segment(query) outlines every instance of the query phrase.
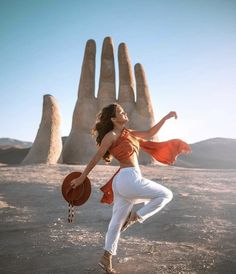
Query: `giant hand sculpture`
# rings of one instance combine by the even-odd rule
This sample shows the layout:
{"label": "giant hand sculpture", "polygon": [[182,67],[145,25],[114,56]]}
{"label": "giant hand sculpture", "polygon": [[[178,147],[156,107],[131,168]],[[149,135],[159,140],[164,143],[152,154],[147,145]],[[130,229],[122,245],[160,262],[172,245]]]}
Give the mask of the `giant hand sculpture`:
{"label": "giant hand sculpture", "polygon": [[[118,52],[119,72],[119,90],[118,101],[116,98],[115,75],[114,54],[112,38],[106,37],[104,40],[102,49],[100,75],[98,95],[95,99],[95,66],[96,46],[94,40],[88,40],[86,45],[81,74],[77,101],[74,109],[72,125],[71,131],[65,142],[60,161],[64,163],[77,164],[87,164],[97,150],[95,139],[91,136],[90,132],[95,122],[97,113],[105,106],[114,102],[118,102],[125,110],[128,114],[130,122],[125,126],[137,130],[144,130],[149,128],[155,124],[154,115],[150,96],[143,68],[140,63],[135,65],[135,73],[137,94],[135,103],[134,88],[134,82],[131,64],[128,54],[127,46],[122,42],[119,46]],[[155,160],[140,150],[139,161],[140,165],[154,162]],[[111,163],[117,164],[115,158]],[[102,159],[100,163],[104,163]]]}

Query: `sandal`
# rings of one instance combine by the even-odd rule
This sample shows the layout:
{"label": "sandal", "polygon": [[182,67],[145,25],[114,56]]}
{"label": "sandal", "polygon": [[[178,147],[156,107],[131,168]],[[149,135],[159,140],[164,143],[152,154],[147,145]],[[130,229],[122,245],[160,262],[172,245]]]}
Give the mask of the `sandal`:
{"label": "sandal", "polygon": [[[113,268],[108,265],[106,265],[100,261],[98,264],[102,269],[106,271],[106,273],[111,274],[117,274],[120,272],[118,272]],[[109,260],[109,258],[105,256],[102,257],[105,258],[108,260]]]}
{"label": "sandal", "polygon": [[132,215],[132,214],[131,211],[126,221],[122,227],[121,230],[121,232],[123,232],[128,229],[128,228],[134,224],[138,221],[138,219],[130,221],[132,220],[130,220]]}

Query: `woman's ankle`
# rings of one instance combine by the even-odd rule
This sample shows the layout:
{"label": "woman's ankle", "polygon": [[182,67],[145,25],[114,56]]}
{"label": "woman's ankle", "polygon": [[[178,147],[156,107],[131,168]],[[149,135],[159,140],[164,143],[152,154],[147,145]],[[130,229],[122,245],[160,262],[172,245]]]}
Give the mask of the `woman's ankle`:
{"label": "woman's ankle", "polygon": [[112,259],[112,255],[109,251],[105,250],[103,256],[104,256],[110,259],[111,257]]}
{"label": "woman's ankle", "polygon": [[133,221],[138,221],[138,219],[140,219],[139,215],[135,212],[132,214],[132,216],[130,220]]}

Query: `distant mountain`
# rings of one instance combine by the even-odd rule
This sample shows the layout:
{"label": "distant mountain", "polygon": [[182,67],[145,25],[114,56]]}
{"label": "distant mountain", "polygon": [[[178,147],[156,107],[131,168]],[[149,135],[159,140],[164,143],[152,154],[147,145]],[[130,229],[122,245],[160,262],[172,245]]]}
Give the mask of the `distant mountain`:
{"label": "distant mountain", "polygon": [[[224,138],[213,138],[194,143],[190,145],[192,149],[192,153],[187,154],[183,154],[178,157],[176,162],[174,166],[190,168],[202,168],[208,169],[212,168],[219,169],[236,169],[236,139]],[[7,138],[0,138],[0,163],[11,164],[19,164],[25,157],[29,151],[30,147],[32,146],[32,142],[25,142],[13,139]],[[62,137],[63,143],[65,142],[66,136]]]}
{"label": "distant mountain", "polygon": [[0,149],[0,163],[9,164],[20,164],[24,158],[25,158],[28,153],[30,149],[31,148],[22,148],[13,147],[5,149]]}
{"label": "distant mountain", "polygon": [[225,138],[221,138],[213,138],[201,141],[190,145],[192,149],[192,153],[188,154],[184,154],[179,156],[174,166],[188,167],[195,168],[205,168],[228,169],[236,169],[236,139]]}
{"label": "distant mountain", "polygon": [[9,164],[18,164],[24,159],[33,143],[30,142],[22,141],[14,139],[8,138],[0,138],[0,163]]}
{"label": "distant mountain", "polygon": [[21,141],[19,140],[8,138],[0,138],[0,149],[7,149],[12,147],[21,148],[28,148],[32,146],[32,142]]}

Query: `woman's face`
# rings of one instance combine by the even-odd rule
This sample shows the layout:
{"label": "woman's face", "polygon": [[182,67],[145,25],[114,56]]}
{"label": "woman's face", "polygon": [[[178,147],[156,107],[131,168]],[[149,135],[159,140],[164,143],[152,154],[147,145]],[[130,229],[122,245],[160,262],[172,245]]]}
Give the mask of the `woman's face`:
{"label": "woman's face", "polygon": [[122,107],[118,105],[116,108],[116,118],[115,116],[116,122],[121,123],[123,123],[129,121],[127,114]]}

